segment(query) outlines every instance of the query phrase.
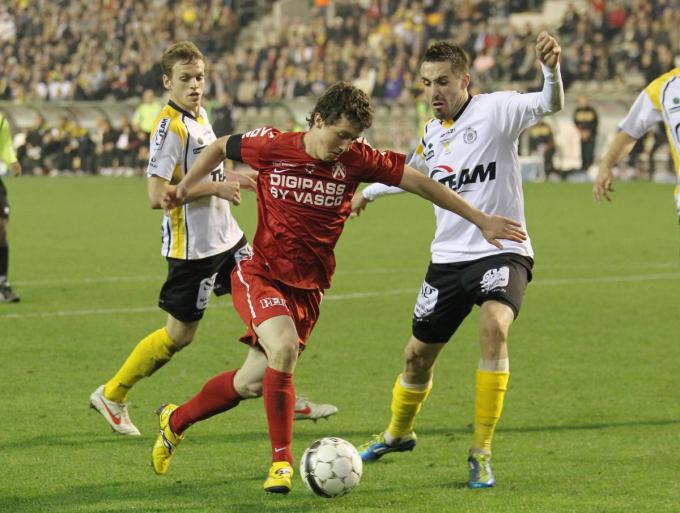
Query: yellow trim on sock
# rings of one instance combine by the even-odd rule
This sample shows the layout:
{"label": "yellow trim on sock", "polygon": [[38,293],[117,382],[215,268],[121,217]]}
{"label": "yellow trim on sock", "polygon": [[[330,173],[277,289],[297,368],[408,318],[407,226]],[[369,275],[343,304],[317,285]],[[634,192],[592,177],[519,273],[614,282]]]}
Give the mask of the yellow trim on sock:
{"label": "yellow trim on sock", "polygon": [[178,349],[169,335],[165,326],[147,336],[138,343],[116,374],[105,384],[104,395],[107,399],[117,402],[124,402],[130,389],[140,380],[151,375],[166,363]]}
{"label": "yellow trim on sock", "polygon": [[509,372],[493,372],[477,369],[476,376],[476,391],[473,448],[491,453],[491,445],[496,425],[501,415],[509,378]]}
{"label": "yellow trim on sock", "polygon": [[432,388],[431,381],[425,390],[417,390],[406,388],[401,384],[401,373],[396,380],[392,392],[391,417],[387,432],[395,438],[399,438],[412,432],[416,416],[420,410],[423,402],[426,400]]}

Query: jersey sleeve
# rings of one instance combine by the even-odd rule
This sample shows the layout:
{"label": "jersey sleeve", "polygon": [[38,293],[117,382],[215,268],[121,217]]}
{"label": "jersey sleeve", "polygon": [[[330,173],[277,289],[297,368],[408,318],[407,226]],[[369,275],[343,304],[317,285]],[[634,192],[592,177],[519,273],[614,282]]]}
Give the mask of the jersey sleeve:
{"label": "jersey sleeve", "polygon": [[362,182],[379,182],[388,185],[398,185],[401,181],[403,175],[406,156],[403,154],[387,150],[382,152],[362,143],[358,143],[361,161],[362,172],[361,179]]}
{"label": "jersey sleeve", "polygon": [[429,170],[426,162],[424,156],[422,143],[421,141],[411,156],[407,164],[408,166],[413,168],[425,175],[428,176]]}
{"label": "jersey sleeve", "polygon": [[261,149],[281,132],[277,129],[269,126],[264,126],[248,132],[241,135],[240,140],[240,153],[241,161],[245,163],[255,170],[261,169],[264,165],[260,158]]}
{"label": "jersey sleeve", "polygon": [[156,125],[155,130],[151,132],[150,141],[150,153],[149,162],[146,173],[147,177],[157,176],[168,181],[172,181],[177,164],[181,162],[187,136],[186,129],[182,124],[172,120],[171,118],[161,118]]}
{"label": "jersey sleeve", "polygon": [[657,123],[662,120],[662,115],[655,107],[646,90],[643,90],[639,95],[629,110],[625,118],[618,125],[619,129],[625,132],[635,139],[639,139],[651,128]]}

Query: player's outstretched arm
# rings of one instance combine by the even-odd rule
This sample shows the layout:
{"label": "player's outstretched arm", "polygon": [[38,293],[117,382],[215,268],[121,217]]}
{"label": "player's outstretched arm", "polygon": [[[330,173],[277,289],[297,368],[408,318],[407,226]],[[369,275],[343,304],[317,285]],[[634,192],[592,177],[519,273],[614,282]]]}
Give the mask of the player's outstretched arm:
{"label": "player's outstretched arm", "polygon": [[601,161],[598,170],[597,176],[593,184],[592,191],[594,200],[599,204],[603,196],[607,201],[611,201],[610,193],[614,191],[613,184],[614,179],[612,170],[613,166],[625,156],[629,154],[637,140],[623,130],[617,133]]}
{"label": "player's outstretched arm", "polygon": [[187,201],[189,194],[201,181],[206,176],[226,158],[225,147],[230,135],[219,138],[202,151],[199,156],[193,164],[187,174],[176,187],[168,187],[163,197],[162,203],[164,209],[168,210],[176,207]]}
{"label": "player's outstretched arm", "polygon": [[356,191],[352,199],[351,206],[351,217],[358,217],[368,204],[381,196],[403,193],[404,191],[398,187],[390,186],[380,183],[374,183],[364,188],[362,191]]}
{"label": "player's outstretched arm", "polygon": [[469,203],[456,193],[442,184],[425,176],[409,166],[405,166],[404,173],[399,187],[405,190],[419,195],[431,201],[438,206],[454,213],[464,218],[478,227],[487,241],[499,249],[504,248],[498,239],[504,239],[519,242],[525,241],[527,236],[522,227],[521,223],[502,216],[489,215],[481,211]]}

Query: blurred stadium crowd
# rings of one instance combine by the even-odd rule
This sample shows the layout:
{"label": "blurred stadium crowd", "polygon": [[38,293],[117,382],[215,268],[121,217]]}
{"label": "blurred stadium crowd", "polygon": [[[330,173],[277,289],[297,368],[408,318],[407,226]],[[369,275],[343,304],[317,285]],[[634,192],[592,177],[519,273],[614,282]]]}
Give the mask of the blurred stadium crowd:
{"label": "blurred stadium crowd", "polygon": [[[206,98],[239,108],[259,107],[278,101],[317,95],[336,80],[347,80],[369,92],[378,104],[411,104],[419,98],[418,68],[422,53],[432,39],[450,39],[464,47],[471,56],[474,89],[499,89],[499,83],[522,90],[540,87],[541,75],[534,54],[535,35],[544,27],[510,22],[512,13],[542,11],[544,0],[309,0],[310,18],[283,24],[257,19],[237,0],[102,0],[88,3],[84,0],[10,0],[0,5],[0,99],[18,103],[67,100],[124,100],[148,95],[161,98],[163,92],[158,57],[166,46],[179,39],[193,39],[210,60]],[[564,13],[549,29],[558,35],[563,48],[562,73],[567,90],[573,81],[613,82],[634,91],[674,65],[674,56],[680,52],[680,11],[675,0],[593,0],[568,4]],[[98,170],[111,167],[137,167],[145,160],[146,133],[139,119],[100,120],[95,130],[87,132],[72,120],[64,119],[56,126],[37,125],[27,132],[26,145],[20,152],[25,160],[37,155],[37,144],[43,153],[26,168]],[[161,102],[146,98],[146,116]]]}

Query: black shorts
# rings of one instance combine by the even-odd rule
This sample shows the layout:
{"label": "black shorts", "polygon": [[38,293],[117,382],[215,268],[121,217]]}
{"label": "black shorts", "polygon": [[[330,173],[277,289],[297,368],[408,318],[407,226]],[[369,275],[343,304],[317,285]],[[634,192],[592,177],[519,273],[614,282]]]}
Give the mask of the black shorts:
{"label": "black shorts", "polygon": [[193,322],[201,319],[208,305],[212,292],[220,296],[231,292],[231,284],[230,275],[237,262],[252,255],[252,250],[244,236],[234,247],[223,253],[202,259],[194,260],[187,260],[168,258],[168,275],[159,295],[159,307],[167,312],[175,318],[183,322]]}
{"label": "black shorts", "polygon": [[468,262],[440,264],[430,263],[427,273],[415,306],[412,325],[412,334],[419,340],[428,343],[440,343],[448,341],[475,305],[480,305],[489,299],[505,303],[513,310],[515,319],[518,315],[527,285],[531,281],[533,262],[531,258],[511,253],[504,253]]}
{"label": "black shorts", "polygon": [[10,210],[8,201],[7,196],[7,190],[1,178],[0,180],[0,219],[8,219]]}

